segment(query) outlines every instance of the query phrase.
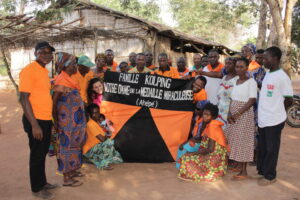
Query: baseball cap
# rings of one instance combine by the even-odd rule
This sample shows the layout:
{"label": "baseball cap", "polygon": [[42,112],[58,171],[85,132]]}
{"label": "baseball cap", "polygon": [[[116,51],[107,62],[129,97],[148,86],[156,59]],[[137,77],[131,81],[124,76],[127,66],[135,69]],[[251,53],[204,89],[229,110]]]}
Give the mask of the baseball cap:
{"label": "baseball cap", "polygon": [[90,59],[88,56],[82,55],[84,56],[80,56],[78,59],[78,60],[77,64],[85,66],[90,68],[91,67],[95,66],[95,65]]}
{"label": "baseball cap", "polygon": [[48,42],[44,41],[40,41],[42,42],[38,42],[35,47],[35,51],[37,51],[37,50],[49,47],[52,51],[55,51],[55,48],[51,46]]}

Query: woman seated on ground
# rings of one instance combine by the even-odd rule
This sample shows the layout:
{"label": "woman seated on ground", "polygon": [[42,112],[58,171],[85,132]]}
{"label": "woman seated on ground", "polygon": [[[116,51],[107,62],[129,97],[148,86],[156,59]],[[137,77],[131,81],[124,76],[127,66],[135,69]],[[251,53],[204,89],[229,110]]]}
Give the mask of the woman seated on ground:
{"label": "woman seated on ground", "polygon": [[203,101],[201,101],[197,102],[196,106],[195,113],[196,116],[194,122],[195,120],[192,130],[192,138],[180,145],[179,150],[178,148],[176,163],[176,168],[179,169],[180,167],[180,158],[185,154],[189,152],[196,152],[199,150],[201,139],[201,133],[200,135],[202,124],[203,124],[202,115],[204,106],[208,103],[210,102],[206,100]]}
{"label": "woman seated on ground", "polygon": [[100,79],[101,78],[94,78],[89,81],[87,89],[87,95],[88,105],[92,104],[93,103],[99,106],[99,108],[102,101],[103,95],[103,91],[104,89],[103,84]]}
{"label": "woman seated on ground", "polygon": [[223,123],[215,119],[217,118],[218,114],[218,107],[210,103],[209,103],[204,106],[202,118],[203,118],[203,124],[200,132],[202,137],[200,147],[198,151],[193,153],[186,153],[181,159],[181,164],[179,173],[178,178],[185,180],[197,182],[204,181],[215,181],[226,174],[227,166],[227,161],[226,157],[228,149],[227,142],[222,129]]}
{"label": "woman seated on ground", "polygon": [[99,106],[95,104],[90,104],[87,108],[87,112],[90,118],[87,124],[87,140],[83,148],[83,152],[84,156],[90,160],[98,169],[109,170],[114,169],[110,166],[113,164],[118,164],[123,162],[123,161],[119,153],[115,150],[114,145],[114,140],[108,138],[111,136],[106,135],[105,132],[101,126],[101,118]]}

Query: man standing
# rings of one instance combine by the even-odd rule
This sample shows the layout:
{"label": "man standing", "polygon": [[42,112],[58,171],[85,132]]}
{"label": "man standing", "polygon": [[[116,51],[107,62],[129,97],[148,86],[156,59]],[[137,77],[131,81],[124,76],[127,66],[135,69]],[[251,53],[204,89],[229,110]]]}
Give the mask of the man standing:
{"label": "man standing", "polygon": [[152,71],[146,67],[145,68],[146,59],[144,54],[143,53],[139,53],[138,55],[137,53],[137,66],[133,68],[128,72],[131,73],[149,73]]}
{"label": "man standing", "polygon": [[151,73],[155,74],[171,78],[175,78],[179,79],[180,78],[179,74],[177,70],[178,69],[174,67],[170,67],[168,63],[168,57],[166,53],[160,53],[158,57],[159,67],[158,69]]}
{"label": "man standing", "polygon": [[191,66],[189,70],[192,71],[203,69],[203,67],[201,65],[201,55],[197,53],[197,54],[194,55],[193,60],[194,64],[192,67]]}
{"label": "man standing", "polygon": [[257,168],[258,174],[262,176],[258,181],[258,185],[265,186],[276,182],[276,169],[280,146],[281,132],[284,127],[287,116],[285,109],[291,105],[293,101],[292,97],[293,95],[293,91],[291,81],[285,72],[279,67],[282,54],[281,50],[277,47],[271,47],[266,49],[264,55],[263,63],[266,68],[270,70],[265,76],[263,80],[261,90],[259,95],[258,114],[259,137],[258,142],[259,154],[258,152]]}
{"label": "man standing", "polygon": [[146,51],[145,53],[146,61],[146,67],[153,71],[155,71],[157,68],[158,67],[152,64],[153,60],[153,55],[150,51]]}
{"label": "man standing", "polygon": [[[206,76],[207,82],[205,89],[207,91],[208,99],[210,102],[216,105],[218,102],[217,95],[219,87],[221,80],[220,78],[214,78]],[[206,66],[203,70],[203,72],[221,72],[224,66],[223,64],[219,63],[219,54],[217,50],[213,49],[209,52],[208,56],[210,64]],[[200,73],[204,75],[206,74],[204,73]]]}
{"label": "man standing", "polygon": [[137,54],[135,52],[131,52],[129,55],[129,60],[130,64],[129,62],[128,67],[129,69],[128,70],[132,69],[132,68],[136,67],[137,63],[136,58],[137,60]]}
{"label": "man standing", "polygon": [[24,112],[23,119],[23,124],[25,132],[28,134],[30,151],[30,179],[32,194],[37,197],[44,199],[53,199],[54,195],[47,190],[49,189],[53,189],[57,187],[56,185],[52,185],[47,182],[45,171],[45,162],[47,153],[49,149],[52,125],[52,99],[50,93],[50,80],[48,76],[49,71],[44,67],[51,62],[53,58],[52,53],[56,50],[46,42],[39,42],[35,48],[35,52],[36,60],[25,67],[20,73],[20,82],[19,86],[20,96],[20,101]]}
{"label": "man standing", "polygon": [[183,77],[189,75],[189,70],[186,66],[186,61],[184,57],[180,57],[179,59],[178,57],[177,64],[177,69],[181,79]]}
{"label": "man standing", "polygon": [[113,50],[109,49],[108,48],[105,52],[107,69],[111,71],[115,72],[117,71],[118,63],[114,61],[114,54]]}

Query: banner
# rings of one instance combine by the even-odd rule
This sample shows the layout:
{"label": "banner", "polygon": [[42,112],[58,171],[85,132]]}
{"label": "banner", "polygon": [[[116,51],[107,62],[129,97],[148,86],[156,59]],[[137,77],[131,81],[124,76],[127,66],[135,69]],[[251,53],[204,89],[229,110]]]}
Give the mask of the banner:
{"label": "banner", "polygon": [[105,72],[104,85],[105,91],[103,100],[101,104],[101,112],[109,119],[113,122],[115,130],[113,137],[115,141],[115,147],[120,153],[125,161],[130,162],[173,162],[176,158],[178,146],[188,139],[188,137],[193,110],[193,97],[192,86],[193,80],[189,80],[173,79],[156,75],[112,72]]}

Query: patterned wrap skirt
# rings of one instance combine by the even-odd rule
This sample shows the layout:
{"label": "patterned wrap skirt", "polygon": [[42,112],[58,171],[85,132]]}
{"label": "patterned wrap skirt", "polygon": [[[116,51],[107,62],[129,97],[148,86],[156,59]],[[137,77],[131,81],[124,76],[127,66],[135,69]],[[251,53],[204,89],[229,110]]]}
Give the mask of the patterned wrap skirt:
{"label": "patterned wrap skirt", "polygon": [[[178,178],[185,180],[190,180],[195,182],[206,181],[211,182],[217,180],[226,174],[227,168],[227,149],[215,142],[215,147],[213,152],[205,155],[191,155],[193,156],[185,155],[180,159],[181,163]],[[203,137],[200,148],[207,148],[209,139],[207,137]]]}
{"label": "patterned wrap skirt", "polygon": [[59,142],[57,155],[58,159],[58,171],[63,173],[67,173],[76,170],[80,168],[82,164],[82,147],[85,141],[86,137],[86,120],[84,112],[84,105],[79,93],[77,89],[67,93],[63,93],[58,101],[57,105],[58,117],[58,134],[57,132]]}
{"label": "patterned wrap skirt", "polygon": [[107,140],[103,142],[98,144],[93,147],[85,154],[83,155],[86,157],[99,169],[101,169],[107,167],[112,164],[118,164],[123,162],[123,161],[120,154],[114,147],[114,140],[108,139]]}
{"label": "patterned wrap skirt", "polygon": [[[244,112],[235,122],[234,124],[228,124],[224,132],[225,132],[230,149],[229,159],[234,160],[240,162],[252,162],[254,155],[254,141],[255,129],[254,112],[252,106],[248,111]],[[232,115],[238,112],[238,110],[242,108],[247,102],[236,101],[232,101],[230,108],[230,111]]]}

